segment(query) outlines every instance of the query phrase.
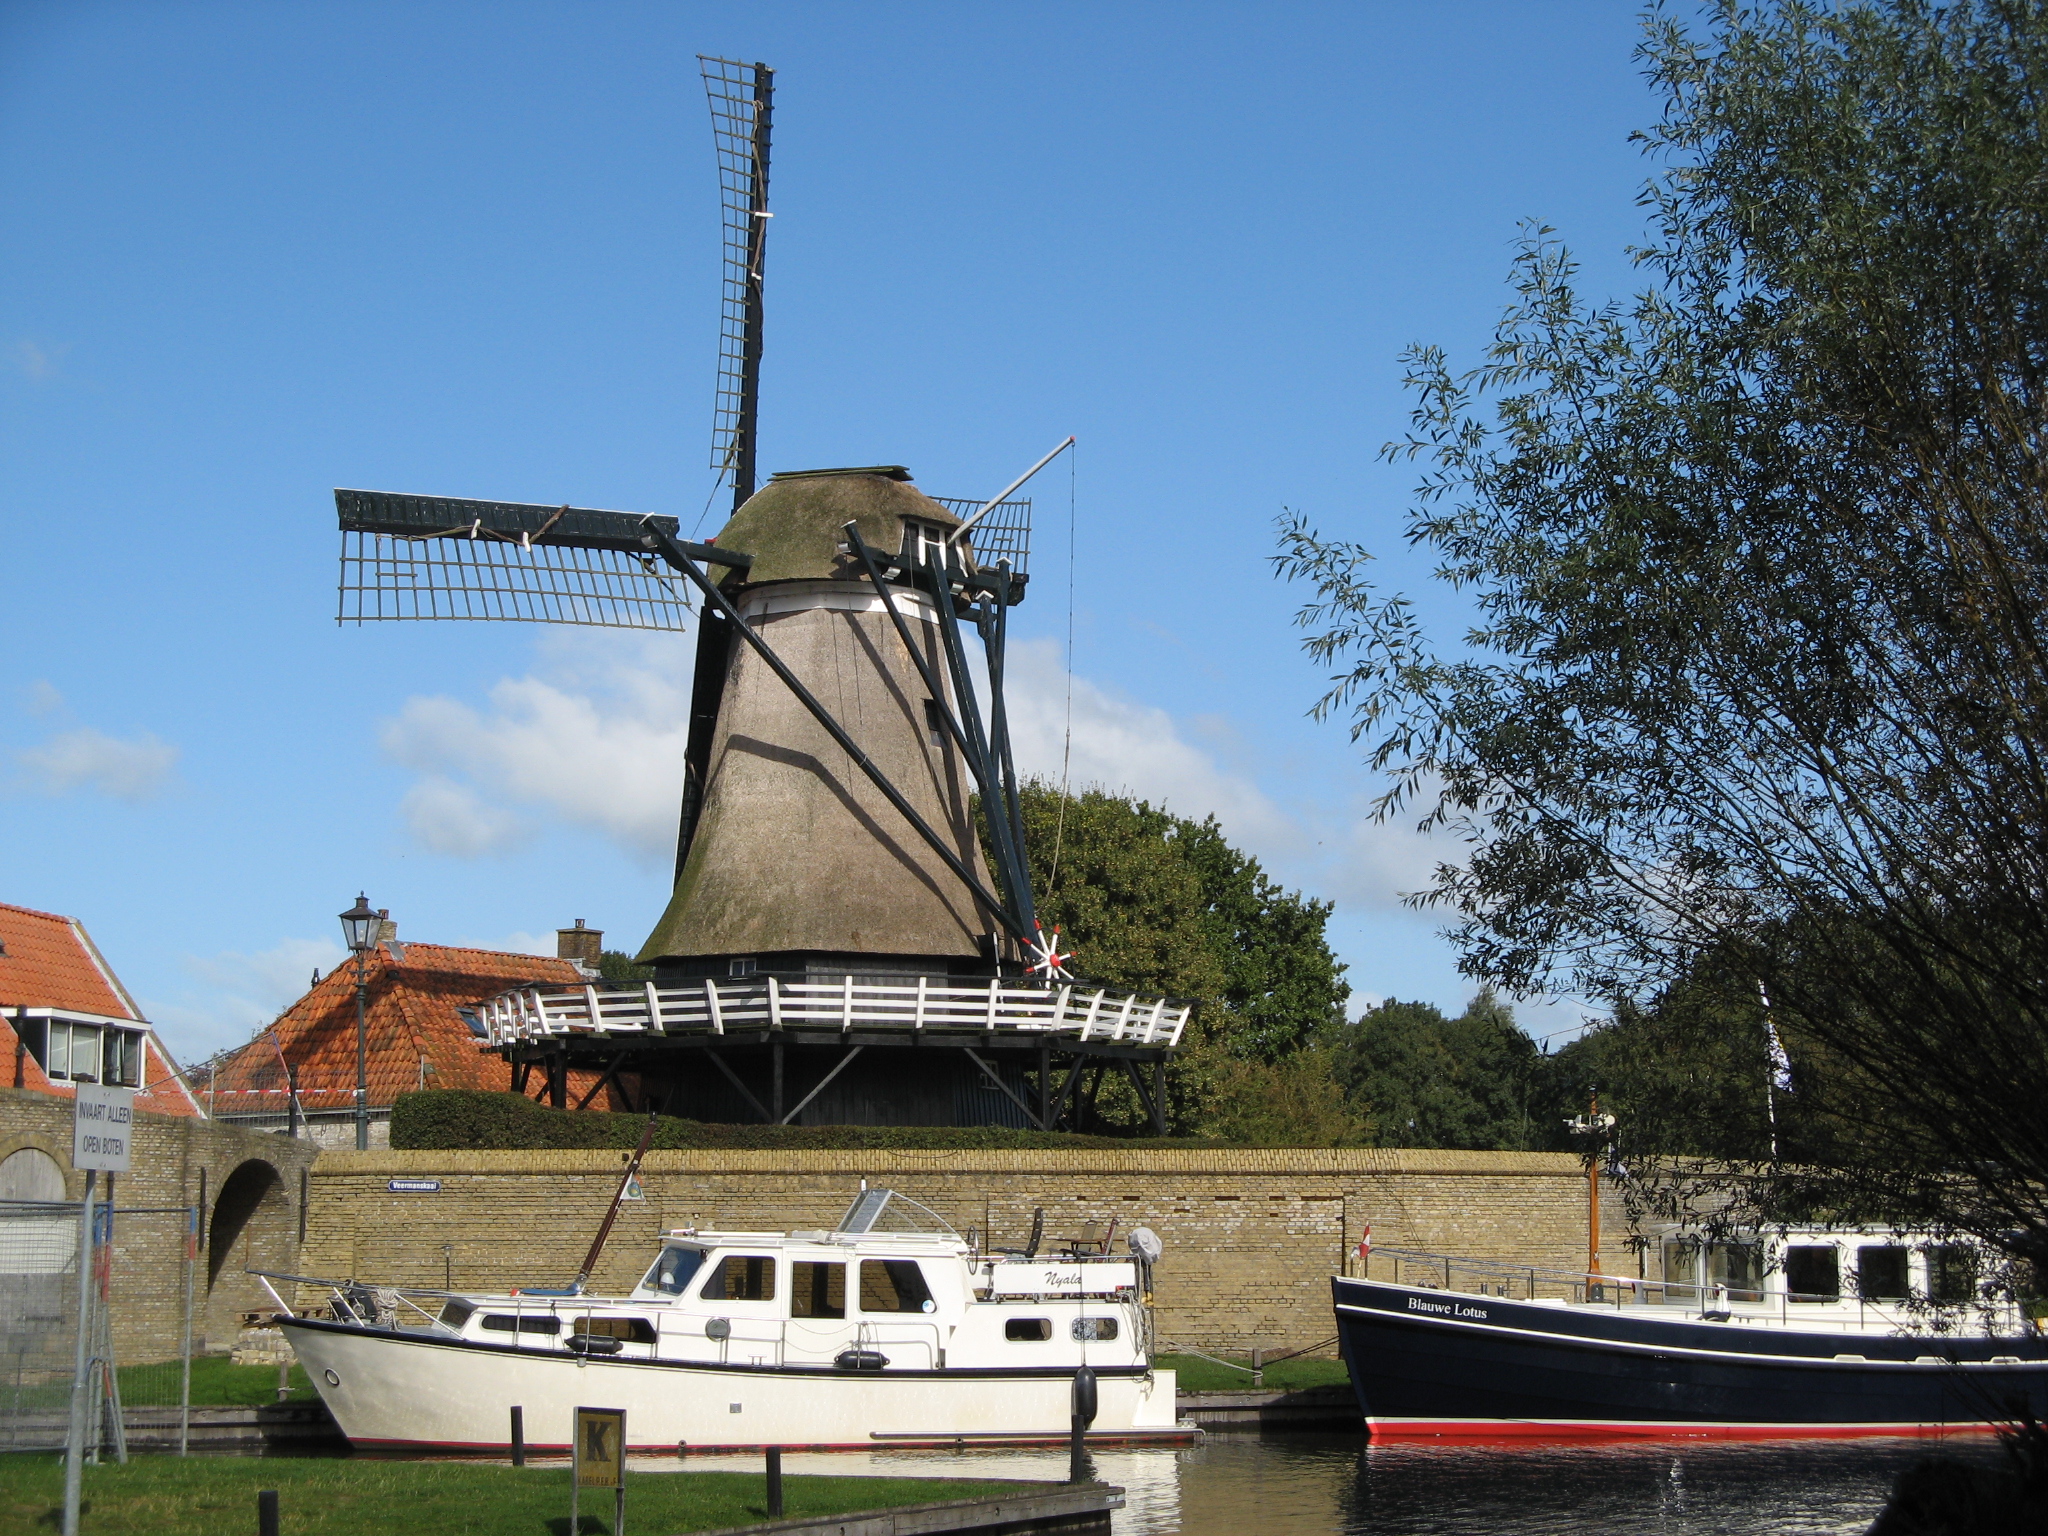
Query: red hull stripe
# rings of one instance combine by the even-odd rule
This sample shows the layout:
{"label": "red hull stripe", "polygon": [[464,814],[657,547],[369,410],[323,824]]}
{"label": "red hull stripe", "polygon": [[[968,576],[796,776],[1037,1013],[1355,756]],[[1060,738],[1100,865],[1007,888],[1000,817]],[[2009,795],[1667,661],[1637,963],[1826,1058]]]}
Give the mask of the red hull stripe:
{"label": "red hull stripe", "polygon": [[1475,1443],[1528,1443],[1642,1440],[1743,1441],[1870,1438],[1877,1437],[1935,1438],[1996,1433],[1997,1426],[1987,1423],[1909,1424],[1886,1423],[1846,1423],[1812,1424],[1458,1419],[1454,1420],[1367,1418],[1370,1439],[1377,1442],[1436,1441],[1451,1440]]}

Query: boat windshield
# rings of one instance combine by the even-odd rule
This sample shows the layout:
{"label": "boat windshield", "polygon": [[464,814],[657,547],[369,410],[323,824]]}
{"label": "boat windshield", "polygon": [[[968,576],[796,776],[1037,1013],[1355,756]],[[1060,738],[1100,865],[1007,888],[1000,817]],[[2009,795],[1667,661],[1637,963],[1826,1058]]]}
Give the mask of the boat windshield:
{"label": "boat windshield", "polygon": [[958,1232],[940,1216],[908,1197],[887,1188],[864,1188],[841,1219],[836,1231],[847,1234],[886,1233],[937,1235],[958,1238]]}
{"label": "boat windshield", "polygon": [[641,1288],[663,1295],[676,1296],[682,1293],[703,1263],[705,1256],[701,1249],[671,1245],[663,1249],[643,1280]]}

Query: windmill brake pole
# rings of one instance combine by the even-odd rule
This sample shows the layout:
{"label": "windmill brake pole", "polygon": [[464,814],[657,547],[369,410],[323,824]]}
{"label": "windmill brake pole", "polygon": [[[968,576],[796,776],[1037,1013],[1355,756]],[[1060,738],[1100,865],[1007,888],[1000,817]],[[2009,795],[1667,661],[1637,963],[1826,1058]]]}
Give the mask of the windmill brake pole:
{"label": "windmill brake pole", "polygon": [[642,543],[694,583],[705,598],[733,627],[736,635],[753,648],[821,726],[963,884],[1021,942],[1029,942],[1031,936],[1025,925],[987,888],[963,860],[927,822],[794,673],[742,617],[725,594],[693,561],[681,543],[660,527],[646,523]]}

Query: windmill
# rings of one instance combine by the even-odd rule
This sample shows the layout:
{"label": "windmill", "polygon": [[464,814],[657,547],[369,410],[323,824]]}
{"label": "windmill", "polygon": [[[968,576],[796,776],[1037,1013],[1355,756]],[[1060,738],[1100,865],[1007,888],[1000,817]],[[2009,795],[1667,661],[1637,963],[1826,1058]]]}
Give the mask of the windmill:
{"label": "windmill", "polygon": [[732,516],[713,540],[694,542],[666,515],[337,489],[343,543],[339,619],[528,621],[697,632],[673,895],[639,955],[654,979],[629,985],[523,989],[480,1004],[479,1017],[523,1093],[539,1073],[545,1098],[564,1107],[570,1067],[597,1067],[614,1100],[707,1118],[844,1123],[1011,1123],[1049,1128],[1079,1114],[1111,1072],[1127,1073],[1155,1128],[1164,1129],[1162,1068],[1188,1024],[1190,1005],[1077,982],[1037,925],[1003,685],[1008,613],[1027,589],[1030,504],[1015,493],[1074,440],[1067,439],[987,502],[927,496],[900,465],[784,472],[755,485],[773,72],[765,65],[702,57],[719,167],[725,253],[712,466],[733,484]]}

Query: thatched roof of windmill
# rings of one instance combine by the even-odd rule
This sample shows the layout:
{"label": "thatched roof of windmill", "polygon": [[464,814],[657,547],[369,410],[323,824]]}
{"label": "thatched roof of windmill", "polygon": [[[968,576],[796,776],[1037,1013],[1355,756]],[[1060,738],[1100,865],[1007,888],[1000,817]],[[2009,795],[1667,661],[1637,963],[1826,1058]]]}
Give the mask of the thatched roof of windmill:
{"label": "thatched roof of windmill", "polygon": [[954,514],[909,483],[909,472],[897,466],[778,473],[739,509],[715,538],[718,545],[753,555],[753,566],[739,578],[749,585],[778,581],[860,576],[858,559],[840,551],[845,523],[856,521],[863,539],[870,547],[893,554],[901,547],[906,517],[949,530],[960,523]]}

